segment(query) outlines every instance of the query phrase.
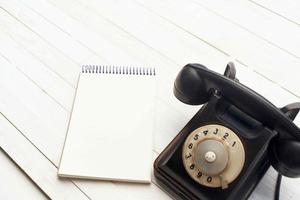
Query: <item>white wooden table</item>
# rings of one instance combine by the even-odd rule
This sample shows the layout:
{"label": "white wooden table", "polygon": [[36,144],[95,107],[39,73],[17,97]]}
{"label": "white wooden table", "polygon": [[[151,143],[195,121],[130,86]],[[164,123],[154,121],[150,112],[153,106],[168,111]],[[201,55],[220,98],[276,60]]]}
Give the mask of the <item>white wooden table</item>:
{"label": "white wooden table", "polygon": [[[44,199],[48,197],[54,199],[170,199],[154,182],[150,185],[144,185],[80,180],[58,179],[56,174],[68,122],[80,65],[85,64],[145,66],[158,67],[159,85],[153,153],[157,156],[199,108],[182,104],[173,97],[172,90],[174,78],[182,66],[192,62],[201,63],[218,72],[223,73],[226,63],[231,60],[235,62],[237,69],[237,76],[240,81],[268,98],[278,107],[296,101],[300,101],[300,11],[300,2],[296,0],[252,0],[246,1],[232,0],[228,1],[204,0],[152,0],[146,1],[114,0],[110,1],[86,0],[0,0],[0,147],[0,199]],[[276,175],[275,171],[271,168],[252,195],[250,199],[272,199]],[[284,178],[281,190],[281,199],[300,199],[300,180]],[[300,126],[299,116],[296,122]]]}

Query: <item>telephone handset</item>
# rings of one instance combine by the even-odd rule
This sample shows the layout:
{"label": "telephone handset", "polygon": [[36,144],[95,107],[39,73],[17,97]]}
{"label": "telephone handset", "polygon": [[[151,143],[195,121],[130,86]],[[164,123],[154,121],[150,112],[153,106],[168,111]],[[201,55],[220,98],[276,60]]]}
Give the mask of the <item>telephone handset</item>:
{"label": "telephone handset", "polygon": [[174,96],[184,103],[192,105],[204,104],[202,107],[159,156],[156,160],[154,166],[154,174],[159,184],[172,196],[177,199],[205,200],[224,199],[228,200],[239,199],[247,199],[271,164],[281,175],[292,177],[300,177],[300,130],[293,122],[300,109],[300,103],[294,103],[279,109],[263,97],[242,84],[235,78],[236,72],[234,64],[229,62],[223,75],[214,72],[199,64],[188,64],[179,72],[174,85]]}

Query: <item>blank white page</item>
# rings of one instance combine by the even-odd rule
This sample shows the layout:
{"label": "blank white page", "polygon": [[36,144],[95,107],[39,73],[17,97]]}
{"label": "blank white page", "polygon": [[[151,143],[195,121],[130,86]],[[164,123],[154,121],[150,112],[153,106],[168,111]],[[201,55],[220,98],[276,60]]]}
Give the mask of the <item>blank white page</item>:
{"label": "blank white page", "polygon": [[150,183],[151,178],[152,154],[152,135],[154,120],[155,73],[152,69],[134,69],[136,74],[133,74],[133,68],[114,68],[115,71],[108,72],[113,68],[102,68],[99,74],[97,66],[97,73],[81,73],[79,80],[71,117],[59,168],[58,175],[64,177],[86,178],[95,179]]}

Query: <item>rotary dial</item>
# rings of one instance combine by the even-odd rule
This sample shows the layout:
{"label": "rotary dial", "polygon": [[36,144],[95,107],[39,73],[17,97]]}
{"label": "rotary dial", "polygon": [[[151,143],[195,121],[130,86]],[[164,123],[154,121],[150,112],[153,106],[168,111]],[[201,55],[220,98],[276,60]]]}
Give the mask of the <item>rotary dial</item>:
{"label": "rotary dial", "polygon": [[222,187],[222,189],[227,188],[230,183],[235,180],[242,170],[245,160],[245,154],[243,145],[238,136],[230,129],[224,126],[216,124],[211,124],[200,127],[192,132],[186,139],[183,147],[182,156],[184,167],[191,178],[202,185],[215,188],[216,187]]}

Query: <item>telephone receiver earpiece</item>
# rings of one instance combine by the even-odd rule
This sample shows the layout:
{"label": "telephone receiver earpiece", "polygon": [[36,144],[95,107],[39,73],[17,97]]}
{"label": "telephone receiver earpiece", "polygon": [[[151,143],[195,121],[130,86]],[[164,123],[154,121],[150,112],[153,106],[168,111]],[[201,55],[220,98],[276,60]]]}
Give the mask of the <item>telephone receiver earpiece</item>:
{"label": "telephone receiver earpiece", "polygon": [[[200,73],[207,70],[207,68],[200,64],[186,64],[183,68],[179,73],[175,81],[174,88],[174,93],[175,97],[184,103],[191,105],[198,105],[206,103],[209,99],[213,91],[211,86],[210,81],[214,81],[212,80],[208,81],[205,73]],[[233,80],[238,81],[235,77],[236,71],[234,64],[231,62],[229,62],[226,67],[224,74],[228,78]],[[216,77],[212,77],[212,79],[214,78]]]}
{"label": "telephone receiver earpiece", "polygon": [[[272,141],[270,145],[271,161],[272,166],[282,175],[293,178],[300,177],[300,141],[295,139],[296,138],[289,138],[285,139],[279,138],[276,140]],[[293,103],[281,108],[281,110],[286,116],[292,120],[294,120],[300,110],[300,103]]]}
{"label": "telephone receiver earpiece", "polygon": [[175,81],[174,88],[174,94],[176,98],[184,103],[191,105],[198,105],[206,103],[209,100],[210,94],[207,90],[206,85],[205,87],[205,82],[199,72],[199,69],[208,69],[204,66],[199,64],[189,64],[184,66],[182,70],[179,73]]}

